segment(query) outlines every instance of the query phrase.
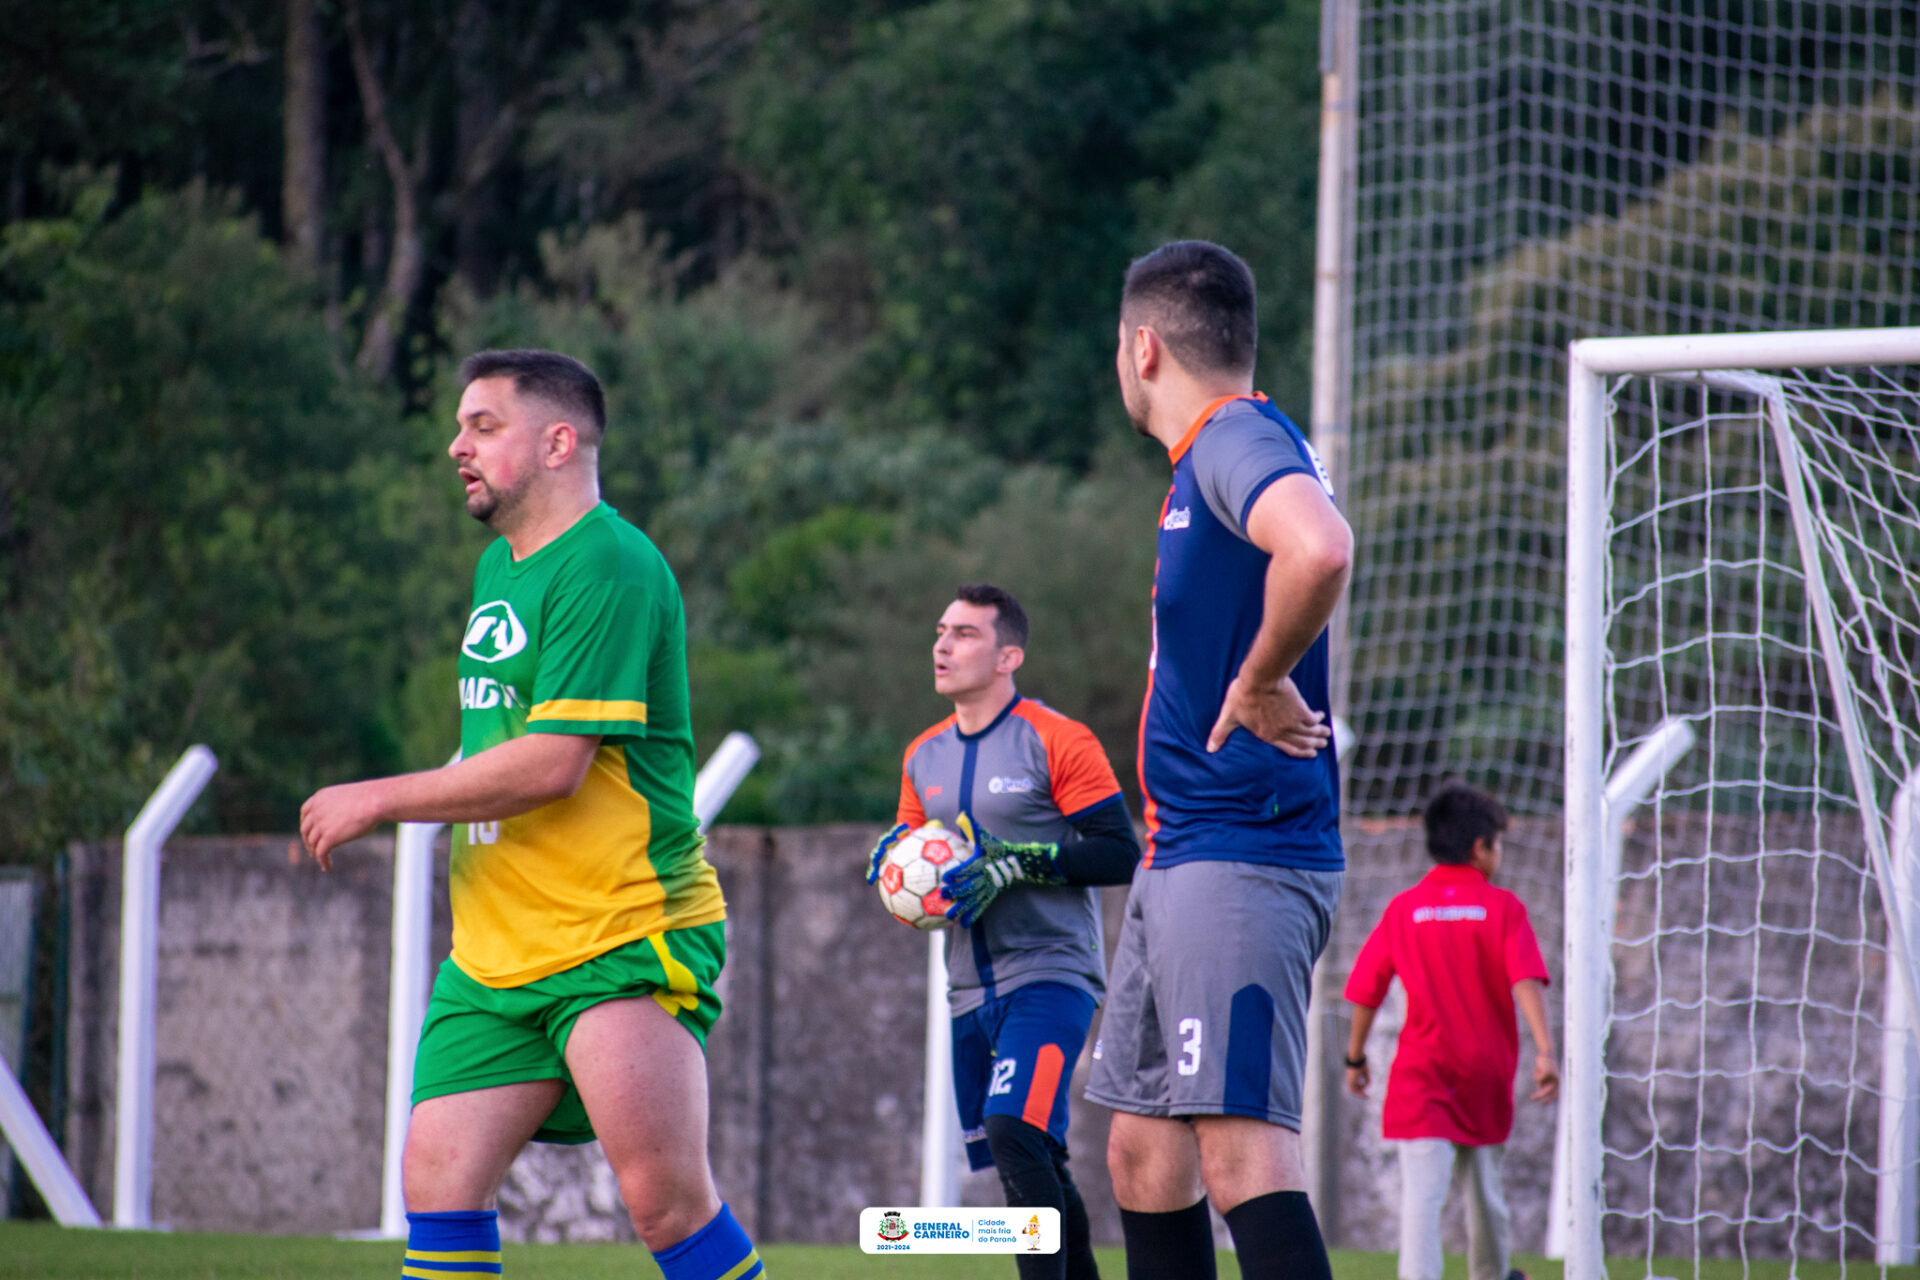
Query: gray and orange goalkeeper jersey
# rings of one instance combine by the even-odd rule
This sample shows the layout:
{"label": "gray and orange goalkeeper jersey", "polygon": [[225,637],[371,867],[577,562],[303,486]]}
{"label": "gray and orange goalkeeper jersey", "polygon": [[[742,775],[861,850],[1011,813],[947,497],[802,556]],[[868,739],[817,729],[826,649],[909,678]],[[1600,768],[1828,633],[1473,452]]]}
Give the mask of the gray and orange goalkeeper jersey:
{"label": "gray and orange goalkeeper jersey", "polygon": [[[1104,805],[1122,803],[1120,787],[1100,744],[1089,728],[1037,702],[1017,696],[980,734],[963,734],[952,715],[916,738],[906,749],[897,821],[915,828],[934,818],[953,828],[964,811],[976,825],[1005,841],[1075,843],[1081,838],[1072,823]],[[1036,981],[1061,982],[1100,998],[1105,990],[1102,922],[1097,888],[1076,886],[1044,886],[1021,883],[1004,890],[971,927],[952,926],[948,960],[950,1011],[957,1017],[1004,993]]]}

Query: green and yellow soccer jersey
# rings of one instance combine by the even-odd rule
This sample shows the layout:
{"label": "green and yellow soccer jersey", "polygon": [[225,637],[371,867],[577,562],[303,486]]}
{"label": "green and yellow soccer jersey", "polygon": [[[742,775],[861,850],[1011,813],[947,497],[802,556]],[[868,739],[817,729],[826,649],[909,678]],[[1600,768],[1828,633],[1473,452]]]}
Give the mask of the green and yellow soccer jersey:
{"label": "green and yellow soccer jersey", "polygon": [[547,546],[516,563],[504,538],[485,550],[476,569],[474,602],[458,662],[463,752],[468,757],[528,732],[598,735],[602,741],[576,794],[500,822],[456,824],[451,869],[454,962],[478,982],[493,987],[523,986],[643,937],[725,918],[717,877],[706,860],[692,807],[694,761],[686,671],[684,607],[672,573],[650,540],[603,502]]}

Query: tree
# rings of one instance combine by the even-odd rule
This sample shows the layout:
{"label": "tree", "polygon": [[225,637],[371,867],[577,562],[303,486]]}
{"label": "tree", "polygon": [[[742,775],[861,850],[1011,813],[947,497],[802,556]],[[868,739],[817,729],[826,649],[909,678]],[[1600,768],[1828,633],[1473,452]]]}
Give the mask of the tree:
{"label": "tree", "polygon": [[581,47],[557,69],[558,90],[542,107],[532,125],[525,152],[528,167],[552,185],[556,213],[589,224],[636,214],[665,241],[677,284],[694,287],[707,283],[743,255],[768,248],[776,239],[760,182],[732,156],[728,101],[732,85],[755,53],[761,30],[761,5],[753,0],[653,0],[586,29]]}
{"label": "tree", "polygon": [[285,241],[290,259],[310,273],[320,269],[326,202],[326,42],[320,0],[286,0],[285,15],[283,121],[284,156],[281,205]]}
{"label": "tree", "polygon": [[0,44],[0,153],[9,163],[9,219],[25,217],[28,185],[38,179],[37,167],[49,160],[103,159],[99,140],[107,138],[128,152],[147,153],[163,148],[168,129],[178,118],[172,103],[186,74],[185,61],[174,51],[173,6],[164,0],[76,0],[58,5],[37,4],[29,0],[5,0],[0,5],[0,26],[8,35]]}
{"label": "tree", "polygon": [[[0,154],[16,178],[0,295],[6,425],[57,424],[57,444],[19,430],[0,443],[0,677],[20,766],[0,787],[78,787],[11,811],[92,828],[126,796],[89,778],[150,775],[195,725],[223,743],[222,821],[268,824],[311,781],[443,759],[454,738],[451,656],[481,529],[460,514],[445,459],[455,358],[483,345],[547,345],[583,356],[607,381],[614,419],[603,461],[608,499],[653,532],[681,577],[689,605],[699,734],[754,727],[780,762],[742,802],[792,819],[871,813],[891,791],[899,741],[924,693],[922,600],[967,577],[1014,577],[1051,640],[1031,674],[1124,751],[1137,701],[1145,521],[1163,479],[1131,455],[1111,377],[1112,309],[1126,258],[1171,235],[1208,234],[1248,255],[1263,282],[1263,385],[1283,396],[1294,385],[1311,241],[1290,226],[1311,203],[1311,148],[1269,145],[1312,115],[1313,23],[1290,7],[1191,0],[866,0],[830,7],[779,0],[588,0],[580,4],[399,0],[84,0],[23,12],[0,59]],[[71,186],[46,160],[122,160],[118,179]],[[245,209],[283,233],[275,262]],[[888,611],[862,627],[857,599]]]}
{"label": "tree", "polygon": [[112,831],[184,745],[206,739],[224,759],[215,797],[224,825],[286,830],[305,786],[395,764],[399,731],[394,696],[406,648],[398,585],[386,568],[400,559],[401,529],[385,518],[386,496],[417,485],[405,444],[383,422],[379,404],[336,376],[327,337],[302,283],[230,201],[199,190],[147,197],[114,215],[108,179],[75,183],[69,215],[8,226],[0,249],[0,691],[0,861],[45,857],[67,839]]}
{"label": "tree", "polygon": [[[1243,56],[1235,50],[1264,24],[1301,25],[1264,3],[1033,3],[1028,0],[936,0],[914,5],[871,6],[868,14],[829,26],[796,6],[771,6],[756,68],[741,84],[740,152],[788,198],[784,214],[799,227],[801,278],[845,329],[870,338],[850,395],[882,423],[948,423],[1002,456],[1085,465],[1115,408],[1110,386],[1114,312],[1125,262],[1154,243],[1135,211],[1136,193],[1173,182],[1208,142],[1215,113],[1168,109]],[[1311,148],[1261,145],[1274,167],[1312,171]],[[1311,261],[1311,239],[1303,235],[1295,252]]]}
{"label": "tree", "polygon": [[1143,179],[1133,193],[1144,244],[1179,238],[1208,238],[1233,248],[1253,269],[1258,286],[1261,340],[1257,368],[1262,388],[1304,427],[1309,403],[1318,147],[1280,144],[1280,139],[1316,139],[1320,113],[1316,8],[1292,0],[1227,58],[1186,82],[1164,110],[1141,126],[1142,147],[1153,159],[1147,171],[1169,176]]}

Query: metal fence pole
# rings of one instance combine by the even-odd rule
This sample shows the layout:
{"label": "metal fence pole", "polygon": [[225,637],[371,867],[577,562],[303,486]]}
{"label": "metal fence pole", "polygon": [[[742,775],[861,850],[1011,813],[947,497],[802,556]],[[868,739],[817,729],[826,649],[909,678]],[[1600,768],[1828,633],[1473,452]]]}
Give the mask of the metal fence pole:
{"label": "metal fence pole", "polygon": [[114,1225],[125,1228],[150,1228],[157,944],[160,849],[219,766],[213,752],[201,744],[187,749],[127,830],[124,845],[115,1167]]}

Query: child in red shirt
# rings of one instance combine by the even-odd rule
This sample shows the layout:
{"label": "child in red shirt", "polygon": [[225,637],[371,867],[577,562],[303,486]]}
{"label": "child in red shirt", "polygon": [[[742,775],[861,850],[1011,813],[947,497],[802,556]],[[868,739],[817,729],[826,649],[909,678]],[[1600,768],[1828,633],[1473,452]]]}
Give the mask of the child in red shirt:
{"label": "child in red shirt", "polygon": [[1423,815],[1429,853],[1437,865],[1417,884],[1393,898],[1359,953],[1344,992],[1354,1009],[1346,1062],[1348,1091],[1365,1098],[1371,1079],[1364,1047],[1378,1009],[1396,975],[1406,991],[1406,1015],[1389,1076],[1383,1114],[1384,1138],[1399,1142],[1403,1189],[1398,1273],[1402,1280],[1442,1280],[1440,1218],[1454,1170],[1464,1166],[1468,1184],[1469,1271],[1472,1280],[1511,1280],[1524,1274],[1510,1270],[1510,1217],[1501,1180],[1501,1158],[1513,1121],[1513,1085],[1518,1059],[1517,1000],[1536,1046],[1532,1099],[1546,1104],[1557,1096],[1559,1077],[1541,990],[1548,977],[1525,907],[1515,895],[1488,883],[1499,864],[1507,814],[1497,799],[1456,782],[1435,793]]}

